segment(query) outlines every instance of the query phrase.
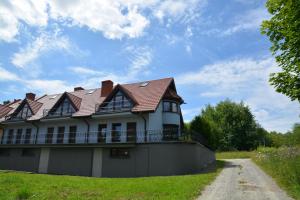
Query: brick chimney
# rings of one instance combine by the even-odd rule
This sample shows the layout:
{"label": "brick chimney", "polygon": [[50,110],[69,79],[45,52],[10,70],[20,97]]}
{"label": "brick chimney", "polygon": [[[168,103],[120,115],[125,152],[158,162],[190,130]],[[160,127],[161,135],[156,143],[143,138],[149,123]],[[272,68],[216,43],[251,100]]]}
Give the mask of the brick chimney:
{"label": "brick chimney", "polygon": [[113,82],[110,80],[104,80],[106,81],[102,81],[101,92],[101,97],[105,97],[108,96],[113,89]]}
{"label": "brick chimney", "polygon": [[35,100],[35,96],[37,96],[33,93],[26,93],[26,99],[28,99],[34,101]]}
{"label": "brick chimney", "polygon": [[80,87],[75,87],[74,90],[75,91],[85,90],[83,89],[85,88],[78,86]]}

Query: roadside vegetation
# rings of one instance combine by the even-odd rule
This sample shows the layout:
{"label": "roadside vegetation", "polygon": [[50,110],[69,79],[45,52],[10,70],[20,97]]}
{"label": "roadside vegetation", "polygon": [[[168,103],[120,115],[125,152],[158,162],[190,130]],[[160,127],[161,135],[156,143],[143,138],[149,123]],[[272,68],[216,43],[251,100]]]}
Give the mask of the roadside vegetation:
{"label": "roadside vegetation", "polygon": [[252,156],[252,160],[259,166],[268,174],[273,177],[280,186],[287,191],[288,194],[297,200],[300,200],[300,147],[293,146],[295,147],[266,148],[259,148]]}
{"label": "roadside vegetation", "polygon": [[200,174],[179,176],[154,177],[132,178],[93,178],[87,177],[65,176],[34,174],[22,172],[0,171],[0,199],[10,200],[21,199],[90,199],[103,199],[107,200],[112,199],[123,199],[121,200],[131,199],[193,199],[198,196],[205,186],[212,182],[222,169],[223,165],[223,161],[218,161],[216,170],[212,172]]}
{"label": "roadside vegetation", "polygon": [[238,159],[251,158],[253,153],[255,152],[249,151],[229,151],[227,152],[217,152],[216,155],[216,159],[220,160],[221,159]]}

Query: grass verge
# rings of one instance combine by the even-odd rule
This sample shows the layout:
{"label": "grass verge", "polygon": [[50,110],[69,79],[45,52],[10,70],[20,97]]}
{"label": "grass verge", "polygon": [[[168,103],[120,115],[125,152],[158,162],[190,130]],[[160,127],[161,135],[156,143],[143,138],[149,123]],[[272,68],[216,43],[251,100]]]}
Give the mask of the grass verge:
{"label": "grass verge", "polygon": [[247,151],[231,151],[229,152],[217,152],[216,155],[216,159],[232,159],[247,158],[251,158],[252,154],[253,154],[253,152]]}
{"label": "grass verge", "polygon": [[134,178],[95,178],[85,177],[67,176],[49,175],[33,174],[20,172],[4,171],[0,171],[0,199],[10,200],[15,199],[98,199],[120,199],[124,200],[129,199],[193,199],[198,196],[205,186],[214,180],[224,166],[224,161],[217,161],[217,167],[215,171],[209,173],[201,174],[178,176],[156,177]]}
{"label": "grass verge", "polygon": [[259,148],[256,153],[252,155],[252,160],[259,166],[268,174],[274,178],[280,187],[284,189],[289,195],[297,200],[300,200],[300,147],[282,147],[277,149],[275,148]]}

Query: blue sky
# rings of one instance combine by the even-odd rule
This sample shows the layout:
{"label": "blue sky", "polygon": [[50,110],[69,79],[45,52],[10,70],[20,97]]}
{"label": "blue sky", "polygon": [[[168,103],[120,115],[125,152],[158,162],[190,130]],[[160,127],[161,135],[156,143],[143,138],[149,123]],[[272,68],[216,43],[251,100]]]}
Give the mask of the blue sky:
{"label": "blue sky", "polygon": [[266,37],[260,34],[259,27],[262,20],[270,18],[264,6],[265,1],[257,0],[171,0],[162,1],[154,0],[120,0],[112,1],[106,0],[98,1],[46,0],[36,1],[32,0],[12,1],[5,0],[0,2],[0,101],[17,98],[24,98],[25,92],[34,92],[40,95],[72,90],[74,86],[82,86],[86,88],[92,88],[99,87],[102,80],[110,79],[117,83],[124,83],[155,79],[166,77],[174,77],[178,92],[187,101],[182,107],[185,121],[189,121],[196,115],[208,104],[215,104],[220,101],[229,98],[237,102],[242,101],[250,107],[258,122],[267,130],[286,131],[291,129],[293,124],[299,121],[299,104],[276,92],[268,83],[268,75],[279,70],[269,51],[270,43]]}

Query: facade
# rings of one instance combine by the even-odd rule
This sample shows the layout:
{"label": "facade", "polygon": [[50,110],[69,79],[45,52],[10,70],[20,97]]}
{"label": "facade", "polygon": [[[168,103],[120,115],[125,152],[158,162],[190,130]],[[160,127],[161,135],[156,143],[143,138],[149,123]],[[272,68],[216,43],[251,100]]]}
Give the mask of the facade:
{"label": "facade", "polygon": [[101,177],[127,177],[161,175],[168,175],[196,173],[215,160],[214,153],[204,146],[196,142],[186,142],[182,133],[183,121],[180,106],[184,101],[177,93],[174,80],[170,78],[130,84],[114,85],[111,80],[103,81],[101,88],[87,90],[77,86],[73,92],[65,92],[60,94],[46,95],[36,98],[34,93],[27,93],[23,100],[15,100],[11,103],[4,105],[0,105],[0,169],[7,169],[27,171],[42,173],[78,175]]}

